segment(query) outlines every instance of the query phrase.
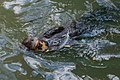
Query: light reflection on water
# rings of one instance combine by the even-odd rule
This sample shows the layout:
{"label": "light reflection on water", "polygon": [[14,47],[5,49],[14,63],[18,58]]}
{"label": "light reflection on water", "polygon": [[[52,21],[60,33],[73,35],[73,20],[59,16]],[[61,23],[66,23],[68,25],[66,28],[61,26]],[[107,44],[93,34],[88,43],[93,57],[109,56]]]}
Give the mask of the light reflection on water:
{"label": "light reflection on water", "polygon": [[17,80],[15,76],[12,72],[8,72],[10,71],[8,70],[4,67],[4,65],[0,60],[0,79],[3,80]]}
{"label": "light reflection on water", "polygon": [[40,74],[44,76],[43,77],[47,80],[51,79],[54,80],[52,79],[57,80],[63,80],[63,79],[67,80],[72,79],[72,80],[76,80],[80,79],[78,78],[72,73],[71,74],[71,70],[75,69],[75,67],[74,63],[70,63],[58,62],[54,62],[45,60],[41,58],[38,59],[32,58],[28,56],[24,56],[24,59],[31,68],[34,69],[34,74],[36,71],[36,74]]}
{"label": "light reflection on water", "polygon": [[[116,36],[120,33],[119,30],[119,19],[113,19],[108,15],[109,19],[104,15],[102,17],[98,15],[96,18],[98,18],[98,22],[103,17],[107,21],[111,20],[116,23],[110,23],[104,24],[108,27],[109,26],[113,26],[113,28],[107,28],[108,32],[104,33],[106,31],[103,29],[94,31],[90,33],[86,34],[83,35],[86,36],[95,36],[95,38],[90,39],[88,38],[84,38],[78,42],[81,44],[69,49],[63,49],[57,52],[55,52],[44,54],[41,53],[36,55],[32,52],[21,50],[19,47],[20,43],[25,36],[30,35],[34,36],[38,36],[43,33],[50,28],[56,25],[63,25],[67,22],[71,21],[72,19],[74,20],[79,16],[83,16],[83,14],[88,14],[89,11],[93,11],[93,9],[97,9],[94,7],[98,7],[97,2],[100,6],[102,6],[111,8],[113,7],[118,9],[116,5],[114,4],[109,0],[105,0],[105,2],[102,0],[95,0],[98,2],[90,1],[84,1],[84,0],[79,3],[77,3],[81,1],[77,0],[73,1],[73,0],[60,1],[56,0],[14,0],[9,2],[7,1],[3,1],[3,7],[0,8],[0,10],[4,12],[6,14],[4,14],[0,12],[0,16],[4,16],[7,18],[0,18],[0,27],[2,27],[0,33],[0,60],[5,63],[0,65],[4,65],[5,66],[0,66],[0,70],[3,70],[4,68],[5,67],[12,72],[11,74],[12,80],[23,80],[27,79],[31,80],[35,79],[36,80],[42,79],[49,80],[84,80],[89,79],[87,80],[100,79],[110,79],[114,78],[119,80],[120,74],[118,71],[120,65],[118,64],[120,56],[119,55],[119,36],[116,38]],[[6,73],[10,71],[3,71],[0,77],[4,77],[5,76],[9,77]],[[102,36],[100,35],[96,37],[97,36],[95,35],[101,34],[102,32]],[[114,50],[110,50],[115,46]],[[9,80],[6,77],[5,80]],[[9,10],[6,11],[5,8]],[[11,15],[13,17],[8,17]],[[106,5],[101,5],[101,4],[105,4]],[[9,15],[6,13],[10,13]],[[107,62],[104,60],[108,60]],[[114,68],[115,70],[112,69]],[[3,73],[6,72],[5,74]]]}

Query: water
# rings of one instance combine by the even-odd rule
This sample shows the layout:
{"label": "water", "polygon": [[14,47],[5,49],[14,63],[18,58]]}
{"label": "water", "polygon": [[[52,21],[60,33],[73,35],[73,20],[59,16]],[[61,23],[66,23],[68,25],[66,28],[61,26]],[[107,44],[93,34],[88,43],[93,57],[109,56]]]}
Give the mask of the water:
{"label": "water", "polygon": [[[0,0],[0,80],[56,80],[110,80],[120,80],[120,70],[119,72],[120,66],[119,62],[120,60],[120,35],[119,37],[120,31],[119,32],[120,27],[120,16],[119,7],[120,1],[118,0],[97,0],[95,1],[91,0],[85,1],[87,0],[8,0]],[[80,40],[78,40],[79,44],[72,47],[68,49],[69,48],[61,49],[60,51],[43,53],[39,52],[35,56],[34,52],[30,51],[26,51],[20,48],[20,44],[23,39],[27,36],[39,36],[45,32],[47,30],[56,25],[63,25],[67,22],[78,19],[83,16],[86,16],[86,19],[81,19],[84,21],[88,23],[89,20],[92,20],[92,18],[88,18],[89,15],[92,16],[94,15],[90,14],[88,13],[91,12],[95,12],[95,17],[97,21],[89,24],[93,25],[97,27],[105,27],[101,29],[97,28],[89,33],[89,32],[86,33],[81,36]],[[106,10],[102,9],[104,8],[107,7],[107,9]],[[103,14],[99,14],[102,10]],[[106,11],[107,12],[105,14],[104,11]]]}

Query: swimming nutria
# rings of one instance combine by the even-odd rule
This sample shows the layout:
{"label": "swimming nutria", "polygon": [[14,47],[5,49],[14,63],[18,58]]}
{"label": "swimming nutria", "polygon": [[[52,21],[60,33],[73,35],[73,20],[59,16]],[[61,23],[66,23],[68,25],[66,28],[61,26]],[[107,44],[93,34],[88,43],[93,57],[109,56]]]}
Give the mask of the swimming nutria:
{"label": "swimming nutria", "polygon": [[69,43],[75,41],[71,39],[73,39],[79,35],[77,29],[76,31],[75,27],[72,26],[72,24],[68,26],[61,26],[57,27],[57,26],[50,29],[43,34],[42,37],[38,38],[34,37],[35,38],[29,37],[24,39],[22,43],[22,44],[28,48],[29,50],[40,51],[44,51],[48,50],[51,51],[58,50],[65,46],[66,45],[72,45],[72,43]]}
{"label": "swimming nutria", "polygon": [[22,43],[24,46],[28,48],[28,50],[41,51],[49,51],[47,50],[51,51],[58,50],[66,46],[67,47],[69,47],[74,44],[76,39],[80,37],[79,36],[85,33],[90,32],[94,29],[92,29],[93,27],[94,26],[86,25],[85,25],[81,22],[76,21],[76,22],[74,21],[69,24],[67,24],[63,26],[59,26],[59,27],[57,26],[50,29],[43,34],[42,37],[38,38],[34,37],[35,38],[29,37],[24,39]]}
{"label": "swimming nutria", "polygon": [[[94,12],[90,12],[86,14],[83,15],[79,20],[73,21],[72,22],[68,24],[68,23],[62,26],[57,26],[50,29],[43,34],[42,37],[38,38],[35,38],[29,37],[23,40],[22,44],[28,48],[29,50],[40,51],[38,50],[43,51],[49,50],[50,51],[58,50],[62,48],[67,45],[69,45],[66,47],[68,47],[74,44],[74,41],[82,35],[86,33],[88,33],[93,32],[91,31],[98,29],[96,30],[103,28],[103,23],[106,21],[112,21],[112,18],[109,19],[109,16],[114,16],[109,12],[108,14],[108,9],[101,9],[103,10],[99,10]],[[113,20],[114,22],[114,17]]]}

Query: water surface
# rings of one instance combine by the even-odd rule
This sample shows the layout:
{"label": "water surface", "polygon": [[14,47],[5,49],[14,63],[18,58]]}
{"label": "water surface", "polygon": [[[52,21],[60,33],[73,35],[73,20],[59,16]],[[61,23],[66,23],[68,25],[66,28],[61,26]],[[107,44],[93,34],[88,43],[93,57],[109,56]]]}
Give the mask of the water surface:
{"label": "water surface", "polygon": [[[119,7],[120,1],[118,0],[111,0],[113,1],[107,0],[87,0],[89,1],[83,0],[8,0],[0,0],[0,79],[7,80],[63,80],[111,80],[116,79],[114,80],[119,80],[120,76],[120,71],[119,73],[120,66],[119,61],[120,63],[120,35],[119,37],[120,31],[119,32],[120,27],[120,10],[119,12],[120,5]],[[95,30],[89,33],[84,34],[78,41],[80,44],[72,47],[68,49],[62,49],[59,51],[53,52],[49,52],[45,54],[41,52],[37,52],[40,54],[35,55],[34,52],[30,51],[26,51],[22,49],[19,47],[22,40],[27,36],[39,36],[52,27],[56,25],[63,25],[72,20],[77,20],[86,15],[88,17],[90,12],[95,13],[96,19],[99,24],[99,25],[93,22],[94,23],[89,25],[93,25],[93,24],[97,27],[103,27],[100,29],[96,28]],[[85,21],[87,22],[93,18],[86,18]],[[101,11],[103,11],[103,14],[101,14]],[[107,7],[107,9],[104,8]]]}

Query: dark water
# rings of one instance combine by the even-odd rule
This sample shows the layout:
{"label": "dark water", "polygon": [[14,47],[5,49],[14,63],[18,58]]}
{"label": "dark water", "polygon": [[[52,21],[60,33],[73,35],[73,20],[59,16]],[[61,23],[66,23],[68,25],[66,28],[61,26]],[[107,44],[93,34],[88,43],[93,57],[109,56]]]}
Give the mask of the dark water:
{"label": "dark water", "polygon": [[[113,1],[107,0],[87,0],[89,1],[83,0],[8,0],[0,0],[0,80],[120,80],[120,70],[119,72],[120,66],[120,30],[119,32],[120,26],[120,10],[119,12],[120,5],[120,1],[118,0],[111,0]],[[27,51],[20,49],[20,42],[27,36],[38,36],[42,34],[47,30],[56,25],[63,25],[67,22],[69,22],[72,20],[76,20],[82,17],[86,16],[86,18],[82,21],[87,21],[85,22],[96,20],[97,20],[97,22],[101,24],[97,25],[98,24],[93,22],[93,24],[97,27],[102,27],[102,29],[96,29],[93,31],[89,33],[82,35],[85,36],[85,37],[81,37],[78,41],[80,44],[72,47],[68,49],[63,49],[59,51],[53,52],[49,52],[45,54],[40,52],[36,55],[35,56],[33,52]],[[93,15],[89,13],[94,13],[94,18],[88,17]]]}

